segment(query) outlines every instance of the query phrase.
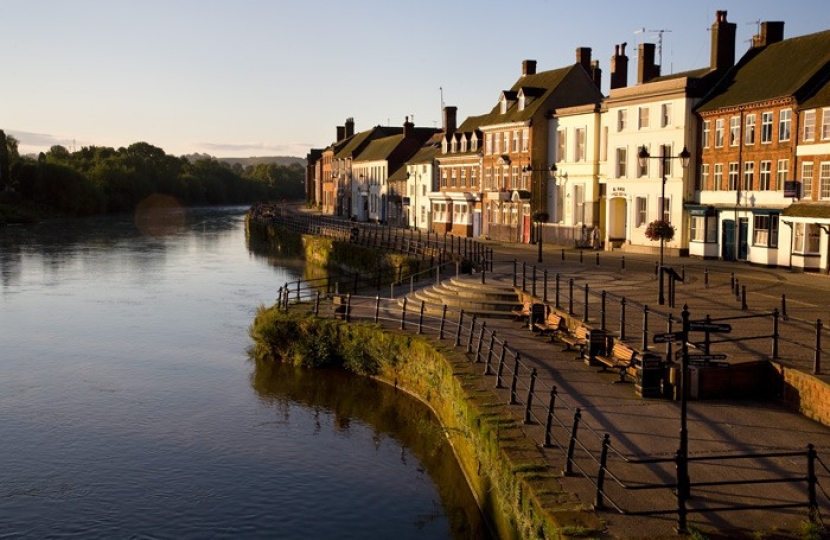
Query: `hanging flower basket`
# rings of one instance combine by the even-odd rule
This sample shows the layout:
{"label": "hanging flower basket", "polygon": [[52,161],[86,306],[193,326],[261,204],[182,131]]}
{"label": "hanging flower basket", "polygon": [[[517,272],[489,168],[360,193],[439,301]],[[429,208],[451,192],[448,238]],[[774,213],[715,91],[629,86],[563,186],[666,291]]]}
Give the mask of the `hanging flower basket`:
{"label": "hanging flower basket", "polygon": [[549,218],[549,216],[547,212],[540,210],[538,210],[533,213],[532,217],[534,222],[547,222]]}
{"label": "hanging flower basket", "polygon": [[675,229],[669,222],[662,220],[656,220],[648,224],[645,233],[646,237],[653,241],[663,240],[666,241],[671,241],[673,238],[675,233]]}

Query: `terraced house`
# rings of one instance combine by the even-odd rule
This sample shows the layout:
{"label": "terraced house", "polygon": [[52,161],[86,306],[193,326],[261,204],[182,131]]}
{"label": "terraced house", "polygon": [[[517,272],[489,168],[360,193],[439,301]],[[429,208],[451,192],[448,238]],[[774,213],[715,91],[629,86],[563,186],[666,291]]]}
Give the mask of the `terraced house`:
{"label": "terraced house", "polygon": [[[816,138],[815,127],[809,127],[805,138],[803,127],[812,125],[824,129],[815,114],[823,109],[820,94],[830,76],[830,31],[784,40],[784,22],[763,22],[751,48],[696,109],[702,120],[700,173],[698,203],[707,209],[706,222],[695,227],[706,231],[702,237],[696,235],[691,241],[707,243],[705,247],[691,253],[728,260],[741,260],[763,265],[797,266],[816,269],[821,245],[829,237],[820,225],[821,181],[814,183],[815,173],[821,174],[823,145]],[[797,152],[799,132],[802,140],[800,157]]]}
{"label": "terraced house", "polygon": [[550,209],[556,205],[556,190],[549,174],[555,158],[557,124],[555,113],[557,109],[602,102],[598,64],[591,61],[589,48],[578,48],[577,62],[571,66],[537,73],[535,60],[525,60],[522,64],[522,74],[510,89],[501,92],[497,103],[488,115],[480,120],[479,128],[484,138],[484,150],[482,155],[483,185],[483,233],[495,239],[522,242],[530,242],[531,216],[535,211],[543,224],[549,220]]}

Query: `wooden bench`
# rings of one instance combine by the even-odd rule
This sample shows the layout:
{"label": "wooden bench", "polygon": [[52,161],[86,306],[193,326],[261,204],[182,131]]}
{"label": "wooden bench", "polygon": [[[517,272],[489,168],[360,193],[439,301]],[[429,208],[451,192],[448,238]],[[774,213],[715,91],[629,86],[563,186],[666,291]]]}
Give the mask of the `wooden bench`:
{"label": "wooden bench", "polygon": [[629,369],[635,367],[635,360],[637,352],[627,346],[624,343],[617,341],[608,355],[597,355],[595,359],[603,365],[601,371],[606,371],[610,368],[619,372],[620,380],[615,382],[630,382],[625,379]]}
{"label": "wooden bench", "polygon": [[525,321],[530,317],[532,308],[532,303],[529,299],[521,305],[514,308],[511,312],[514,316],[516,321]]}
{"label": "wooden bench", "polygon": [[554,341],[559,333],[566,331],[564,320],[561,315],[550,309],[545,319],[534,323],[534,328],[539,331],[540,335],[545,335],[549,333],[551,337],[550,341]]}
{"label": "wooden bench", "polygon": [[576,347],[580,352],[580,356],[584,355],[585,348],[587,347],[590,333],[590,331],[587,327],[580,325],[571,332],[561,334],[559,339],[567,345],[564,351],[572,350]]}

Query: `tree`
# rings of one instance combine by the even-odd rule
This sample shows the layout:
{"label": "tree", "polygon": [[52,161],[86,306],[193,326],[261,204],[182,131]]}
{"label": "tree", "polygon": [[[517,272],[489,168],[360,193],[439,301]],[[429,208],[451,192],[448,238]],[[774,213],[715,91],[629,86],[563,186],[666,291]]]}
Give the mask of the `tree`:
{"label": "tree", "polygon": [[3,130],[0,130],[0,192],[7,189],[11,186],[10,173],[10,163],[8,146],[6,134]]}

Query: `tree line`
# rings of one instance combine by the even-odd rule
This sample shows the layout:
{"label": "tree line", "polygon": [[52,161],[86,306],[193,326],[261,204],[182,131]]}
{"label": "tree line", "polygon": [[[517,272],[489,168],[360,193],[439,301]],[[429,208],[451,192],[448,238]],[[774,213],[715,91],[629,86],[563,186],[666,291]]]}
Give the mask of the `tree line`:
{"label": "tree line", "polygon": [[36,157],[19,155],[17,139],[0,131],[0,191],[6,204],[30,204],[74,216],[133,211],[138,203],[154,193],[172,196],[183,206],[196,205],[246,204],[266,200],[303,200],[305,168],[299,163],[284,165],[266,163],[245,167],[229,164],[207,157],[191,161],[185,158],[168,155],[161,149],[145,142],[139,142],[120,148],[89,146],[73,152],[57,144]]}

